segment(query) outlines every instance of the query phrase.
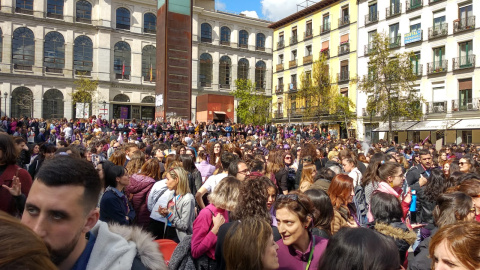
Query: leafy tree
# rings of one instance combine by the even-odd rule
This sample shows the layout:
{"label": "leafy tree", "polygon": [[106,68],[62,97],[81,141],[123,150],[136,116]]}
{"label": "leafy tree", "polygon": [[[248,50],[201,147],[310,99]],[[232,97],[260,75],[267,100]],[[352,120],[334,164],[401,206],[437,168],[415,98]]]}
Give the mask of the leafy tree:
{"label": "leafy tree", "polygon": [[74,82],[75,88],[73,93],[71,94],[72,98],[73,105],[79,104],[83,104],[83,115],[85,115],[85,111],[86,107],[85,104],[89,104],[91,110],[92,106],[93,100],[97,95],[98,80],[92,80],[83,76],[79,76]]}
{"label": "leafy tree", "polygon": [[235,98],[239,100],[236,111],[237,111],[237,116],[245,123],[251,123],[255,125],[262,125],[268,123],[270,120],[270,115],[269,113],[271,101],[272,99],[261,94],[256,92],[256,88],[254,83],[249,80],[239,79],[235,81],[236,86],[236,90],[231,93]]}
{"label": "leafy tree", "polygon": [[388,36],[384,33],[380,33],[375,35],[374,39],[371,44],[371,48],[369,51],[368,74],[356,80],[359,89],[368,95],[366,110],[371,115],[379,115],[382,122],[388,122],[389,127],[388,140],[391,141],[392,137],[392,122],[402,119],[406,119],[419,120],[422,115],[422,109],[421,104],[424,100],[421,95],[414,91],[413,86],[417,78],[413,68],[411,59],[416,57],[412,52],[398,53],[393,53],[390,49],[390,41]]}
{"label": "leafy tree", "polygon": [[332,100],[333,105],[333,110],[332,114],[336,120],[341,121],[341,126],[345,128],[348,132],[349,127],[351,124],[352,120],[356,119],[355,107],[355,103],[347,96],[345,96],[339,93],[338,92]]}

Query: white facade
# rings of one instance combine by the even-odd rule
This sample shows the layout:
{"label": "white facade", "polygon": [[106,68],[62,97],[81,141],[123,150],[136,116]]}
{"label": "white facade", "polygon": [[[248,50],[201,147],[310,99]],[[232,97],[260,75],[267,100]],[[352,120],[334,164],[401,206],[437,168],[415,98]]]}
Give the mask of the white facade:
{"label": "white facade", "polygon": [[[478,62],[473,55],[480,56],[480,32],[478,28],[480,24],[475,18],[474,14],[480,14],[480,3],[476,1],[436,0],[390,0],[388,1],[359,1],[359,22],[358,37],[365,37],[358,40],[358,75],[363,76],[367,74],[367,68],[369,59],[366,53],[369,42],[369,33],[374,31],[387,33],[390,37],[394,36],[391,30],[395,24],[399,25],[400,46],[392,51],[399,52],[410,51],[420,55],[418,70],[419,74],[415,87],[427,102],[423,105],[424,121],[435,119],[459,119],[475,117],[478,113],[480,93],[479,85],[480,71]],[[372,126],[366,128],[366,124],[377,124],[378,120],[370,122],[370,117],[365,114],[367,96],[359,88],[357,97],[358,139],[364,139],[365,135],[370,135],[369,130]],[[464,56],[461,47],[463,42],[470,42],[469,55],[473,63],[469,67],[454,66],[453,61],[458,61],[459,56]],[[419,23],[423,34],[420,41],[405,44],[405,36]],[[463,80],[471,80],[471,87],[468,100],[465,100],[459,85]],[[439,62],[438,53],[441,47],[441,61],[446,61],[446,70],[439,70],[433,66]],[[466,6],[471,6],[467,20],[458,21],[461,12]],[[392,10],[392,3],[400,3],[399,14],[387,15],[387,9]],[[463,110],[462,102],[471,103],[473,107]],[[446,35],[441,34],[436,30],[446,27]],[[463,29],[459,23],[467,23],[470,29]],[[375,9],[373,5],[377,5],[378,19],[377,21],[374,13]],[[444,21],[445,26],[437,22]],[[436,49],[438,56],[433,56]],[[437,37],[433,37],[436,32]]]}

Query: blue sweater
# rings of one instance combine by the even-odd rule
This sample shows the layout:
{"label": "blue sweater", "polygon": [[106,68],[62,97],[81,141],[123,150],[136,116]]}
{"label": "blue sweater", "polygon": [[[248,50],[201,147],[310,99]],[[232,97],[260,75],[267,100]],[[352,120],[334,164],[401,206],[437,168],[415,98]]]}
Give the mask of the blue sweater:
{"label": "blue sweater", "polygon": [[[116,189],[113,189],[105,191],[100,202],[100,220],[109,223],[111,222],[116,223],[123,225],[130,225],[135,217],[135,212],[130,202],[128,202],[128,208],[124,198],[122,198],[126,196]],[[128,221],[126,217],[128,211]],[[127,210],[130,209],[130,211]]]}

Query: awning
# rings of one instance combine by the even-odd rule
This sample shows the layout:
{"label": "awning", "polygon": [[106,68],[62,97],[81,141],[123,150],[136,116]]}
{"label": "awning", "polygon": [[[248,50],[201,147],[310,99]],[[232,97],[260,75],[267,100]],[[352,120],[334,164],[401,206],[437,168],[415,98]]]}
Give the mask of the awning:
{"label": "awning", "polygon": [[407,129],[410,131],[432,131],[449,129],[460,120],[440,120],[438,121],[421,121]]}
{"label": "awning", "polygon": [[226,115],[226,112],[222,111],[214,111],[215,114],[221,114]]}
{"label": "awning", "polygon": [[469,119],[467,120],[462,120],[450,127],[450,129],[461,130],[480,129],[480,119]]}
{"label": "awning", "polygon": [[[406,130],[415,124],[419,122],[416,121],[408,121],[404,122],[392,122],[392,131],[404,131]],[[379,127],[374,129],[373,132],[388,132],[389,130],[389,126],[388,122],[381,122],[380,124],[379,122]]]}

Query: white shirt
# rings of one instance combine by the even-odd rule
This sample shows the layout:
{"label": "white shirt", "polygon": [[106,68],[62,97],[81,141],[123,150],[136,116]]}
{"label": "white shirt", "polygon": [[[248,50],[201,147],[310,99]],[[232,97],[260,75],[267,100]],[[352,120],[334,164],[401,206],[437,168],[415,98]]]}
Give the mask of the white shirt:
{"label": "white shirt", "polygon": [[[163,208],[167,207],[168,201],[168,199],[173,191],[168,190],[168,189],[164,191],[164,192],[159,198],[158,196],[160,192],[166,188],[166,179],[157,182],[153,185],[148,197],[147,202],[147,207],[148,209],[151,213],[150,218],[159,221],[166,223],[167,223],[167,219],[159,214],[158,211],[159,206],[162,206]],[[157,201],[153,200],[157,199]]]}
{"label": "white shirt", "polygon": [[226,173],[221,173],[219,174],[210,176],[205,182],[202,186],[203,187],[206,189],[207,189],[208,193],[212,193],[214,190],[217,184],[226,177],[229,175]]}
{"label": "white shirt", "polygon": [[67,126],[67,127],[63,129],[64,134],[65,132],[65,137],[66,139],[70,139],[72,136],[73,132],[72,128]]}
{"label": "white shirt", "polygon": [[362,174],[358,169],[357,167],[354,167],[351,172],[347,173],[349,174],[347,175],[353,179],[354,188],[355,187],[361,184]]}

